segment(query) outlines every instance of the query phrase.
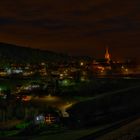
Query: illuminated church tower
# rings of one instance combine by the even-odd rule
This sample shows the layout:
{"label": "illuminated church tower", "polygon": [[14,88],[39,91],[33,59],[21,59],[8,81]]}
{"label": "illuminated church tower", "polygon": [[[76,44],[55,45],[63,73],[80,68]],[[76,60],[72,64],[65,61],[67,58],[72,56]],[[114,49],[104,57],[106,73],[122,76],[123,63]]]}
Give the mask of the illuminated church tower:
{"label": "illuminated church tower", "polygon": [[107,61],[109,63],[111,59],[110,56],[108,47],[107,46],[105,54],[105,58]]}

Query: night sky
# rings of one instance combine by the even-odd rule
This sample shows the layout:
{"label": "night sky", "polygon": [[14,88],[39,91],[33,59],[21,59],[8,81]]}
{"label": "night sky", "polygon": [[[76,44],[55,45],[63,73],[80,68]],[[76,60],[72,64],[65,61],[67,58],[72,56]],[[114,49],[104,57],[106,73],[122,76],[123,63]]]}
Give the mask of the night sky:
{"label": "night sky", "polygon": [[35,48],[50,50],[58,52],[64,52],[68,54],[81,55],[90,55],[95,57],[100,58],[104,56],[104,50],[107,45],[110,49],[111,54],[113,59],[132,58],[136,58],[140,60],[140,0],[4,0],[0,2],[0,42],[10,43]]}

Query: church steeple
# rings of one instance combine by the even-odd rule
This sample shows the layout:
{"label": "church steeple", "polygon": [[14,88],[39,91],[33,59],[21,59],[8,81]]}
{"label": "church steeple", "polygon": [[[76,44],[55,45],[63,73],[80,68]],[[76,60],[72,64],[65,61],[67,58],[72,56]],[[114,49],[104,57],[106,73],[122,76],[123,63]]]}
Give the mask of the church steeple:
{"label": "church steeple", "polygon": [[110,59],[109,49],[110,48],[106,47],[105,58],[107,61],[108,62],[110,62],[111,58]]}

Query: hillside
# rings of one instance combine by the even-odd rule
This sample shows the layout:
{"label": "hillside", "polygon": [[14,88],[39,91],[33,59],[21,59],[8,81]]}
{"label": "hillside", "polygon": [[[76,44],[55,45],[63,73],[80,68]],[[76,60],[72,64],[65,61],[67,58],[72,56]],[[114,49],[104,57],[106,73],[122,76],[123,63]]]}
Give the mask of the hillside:
{"label": "hillside", "polygon": [[49,51],[47,51],[36,49],[24,47],[10,44],[2,43],[0,43],[0,57],[1,63],[18,62],[23,63],[27,62],[32,63],[36,63],[44,61],[60,61],[64,60],[63,61],[68,59],[69,57],[67,55],[53,52]]}

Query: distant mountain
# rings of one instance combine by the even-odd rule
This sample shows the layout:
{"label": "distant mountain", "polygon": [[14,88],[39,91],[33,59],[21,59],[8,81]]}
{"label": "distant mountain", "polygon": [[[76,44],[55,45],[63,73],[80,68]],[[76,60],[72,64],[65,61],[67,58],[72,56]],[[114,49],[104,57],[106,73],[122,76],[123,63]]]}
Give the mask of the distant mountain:
{"label": "distant mountain", "polygon": [[13,62],[28,63],[28,62],[31,63],[36,63],[44,61],[64,61],[69,59],[70,57],[67,55],[53,52],[49,51],[46,51],[38,49],[29,48],[15,45],[4,43],[0,43],[0,61],[1,59],[0,63]]}

